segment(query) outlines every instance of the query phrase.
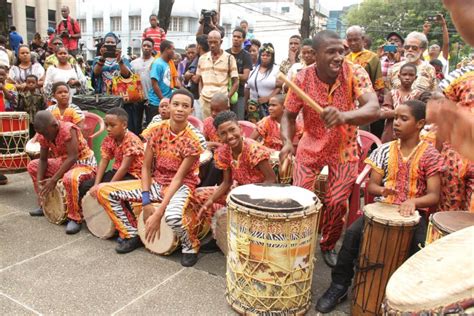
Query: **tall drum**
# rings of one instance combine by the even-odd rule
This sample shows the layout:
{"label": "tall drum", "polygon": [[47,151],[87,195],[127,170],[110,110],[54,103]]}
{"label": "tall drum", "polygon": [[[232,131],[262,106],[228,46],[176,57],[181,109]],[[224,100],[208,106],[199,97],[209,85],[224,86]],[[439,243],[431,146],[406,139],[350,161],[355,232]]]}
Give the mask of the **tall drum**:
{"label": "tall drum", "polygon": [[418,316],[431,315],[474,315],[474,273],[473,269],[474,247],[474,225],[448,235],[427,246],[411,257],[393,273],[386,287],[386,298],[383,305],[383,315],[397,316],[407,315]]}
{"label": "tall drum", "polygon": [[381,304],[383,300],[386,285],[391,275],[408,257],[415,227],[418,223],[420,218],[417,211],[413,216],[407,217],[401,216],[399,212],[399,206],[381,203],[375,203],[364,206],[364,226],[360,249],[357,270],[353,290],[351,311],[351,315],[379,315],[381,311]]}
{"label": "tall drum", "polygon": [[227,223],[228,239],[227,270],[227,286],[226,297],[229,304],[240,313],[248,315],[267,314],[271,315],[304,314],[310,306],[311,290],[318,219],[321,204],[314,193],[302,188],[280,184],[269,185],[261,184],[251,184],[238,187],[230,192],[227,199],[228,215]]}
{"label": "tall drum", "polygon": [[7,172],[21,171],[25,170],[29,162],[29,158],[25,151],[25,148],[29,138],[29,115],[25,112],[0,112],[0,171]]}

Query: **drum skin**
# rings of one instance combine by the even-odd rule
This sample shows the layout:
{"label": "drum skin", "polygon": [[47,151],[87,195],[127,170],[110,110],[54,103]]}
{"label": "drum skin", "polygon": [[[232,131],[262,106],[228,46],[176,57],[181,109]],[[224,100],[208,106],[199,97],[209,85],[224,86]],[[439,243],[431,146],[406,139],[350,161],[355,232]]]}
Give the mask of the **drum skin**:
{"label": "drum skin", "polygon": [[452,211],[450,212],[439,212],[431,215],[427,231],[427,235],[425,243],[425,246],[449,234],[467,227],[474,226],[474,214],[466,211]]}
{"label": "drum skin", "polygon": [[161,255],[168,255],[175,251],[179,245],[179,241],[178,238],[174,232],[168,225],[165,220],[165,216],[163,216],[161,220],[160,231],[160,237],[151,243],[146,240],[145,231],[144,212],[142,211],[138,217],[137,224],[138,234],[146,249],[153,253]]}
{"label": "drum skin", "polygon": [[58,182],[55,189],[52,190],[46,197],[43,203],[43,208],[44,214],[48,221],[54,224],[58,225],[62,224],[66,221],[67,217],[66,203],[64,187],[62,182]]}
{"label": "drum skin", "polygon": [[103,239],[107,239],[112,237],[115,233],[115,227],[112,221],[107,213],[103,207],[98,203],[97,199],[91,196],[89,192],[83,197],[81,204],[82,203],[83,216],[89,230],[93,235],[99,238]]}

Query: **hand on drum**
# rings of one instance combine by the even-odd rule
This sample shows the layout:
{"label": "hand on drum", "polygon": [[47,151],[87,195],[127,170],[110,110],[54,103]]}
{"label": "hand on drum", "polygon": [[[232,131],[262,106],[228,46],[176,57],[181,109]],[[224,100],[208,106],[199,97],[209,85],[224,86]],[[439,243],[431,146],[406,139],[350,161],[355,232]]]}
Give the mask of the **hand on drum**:
{"label": "hand on drum", "polygon": [[145,212],[144,215],[149,214],[153,214],[145,219],[145,231],[146,231],[145,235],[147,242],[153,242],[156,238],[160,238],[160,229],[161,219],[164,213],[164,212],[159,209],[157,209],[151,204],[147,204],[149,205],[144,206],[142,212]]}
{"label": "hand on drum", "polygon": [[199,220],[200,220],[206,216],[210,218],[212,216],[211,211],[212,213],[212,201],[208,200],[203,204],[199,210],[198,215],[197,215]]}
{"label": "hand on drum", "polygon": [[279,154],[279,157],[280,165],[282,165],[282,162],[289,157],[292,157],[290,156],[294,155],[294,147],[292,143],[285,143],[281,150]]}
{"label": "hand on drum", "polygon": [[40,189],[40,195],[41,199],[43,199],[56,187],[57,181],[52,178],[48,178],[50,179],[44,179],[38,182]]}
{"label": "hand on drum", "polygon": [[414,214],[416,210],[416,206],[414,201],[412,200],[407,200],[401,204],[400,205],[399,209],[400,215],[407,217],[412,215]]}
{"label": "hand on drum", "polygon": [[337,126],[345,124],[346,119],[345,116],[344,112],[339,111],[337,108],[330,106],[325,108],[321,114],[321,117],[325,123],[327,128],[331,128]]}
{"label": "hand on drum", "polygon": [[393,189],[389,188],[383,187],[381,191],[381,195],[385,197],[392,195],[397,195],[397,191]]}

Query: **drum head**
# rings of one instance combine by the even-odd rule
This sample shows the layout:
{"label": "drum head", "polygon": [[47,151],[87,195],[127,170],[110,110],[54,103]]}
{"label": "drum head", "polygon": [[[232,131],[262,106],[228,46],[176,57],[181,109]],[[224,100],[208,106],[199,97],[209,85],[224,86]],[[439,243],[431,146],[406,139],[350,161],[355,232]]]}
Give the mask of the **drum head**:
{"label": "drum head", "polygon": [[163,216],[161,220],[160,231],[160,238],[151,243],[147,243],[145,236],[145,225],[143,217],[144,217],[144,212],[141,212],[138,218],[137,227],[139,235],[141,240],[145,246],[150,252],[162,255],[166,255],[170,254],[177,248],[178,244],[178,239],[174,232],[168,225],[165,220],[165,216]]}
{"label": "drum head", "polygon": [[82,200],[82,206],[84,219],[86,222],[89,230],[93,235],[102,239],[106,239],[110,238],[114,235],[115,231],[115,227],[112,221],[102,206],[98,203],[97,199],[93,197],[88,193],[87,193]]}
{"label": "drum head", "polygon": [[451,212],[440,212],[433,214],[432,219],[433,224],[444,232],[448,233],[452,233],[467,227],[474,226],[474,213],[467,212],[463,211],[453,211]]}
{"label": "drum head", "polygon": [[206,150],[200,155],[199,162],[200,160],[200,165],[206,164],[208,162],[212,159],[212,152],[210,150]]}
{"label": "drum head", "polygon": [[61,182],[58,182],[55,189],[52,190],[45,199],[43,206],[44,215],[51,223],[59,225],[65,222],[67,218],[65,203],[65,197],[64,188]]}
{"label": "drum head", "polygon": [[235,187],[229,194],[229,199],[235,203],[244,206],[263,211],[279,213],[289,213],[301,211],[312,208],[316,205],[319,201],[315,194],[308,190],[294,186],[282,184],[251,184]]}
{"label": "drum head", "polygon": [[386,289],[387,302],[390,308],[403,312],[416,312],[446,306],[472,298],[474,285],[474,274],[472,269],[474,254],[474,227],[469,227],[448,235],[427,246],[408,259],[402,266],[397,269],[388,282]]}
{"label": "drum head", "polygon": [[416,225],[419,221],[420,217],[417,210],[412,216],[406,217],[400,215],[398,205],[389,204],[377,202],[378,203],[369,204],[365,206],[363,210],[365,215],[369,218],[374,221],[382,224],[386,224],[390,226],[411,226]]}
{"label": "drum head", "polygon": [[26,153],[30,155],[31,156],[36,156],[40,154],[40,152],[41,146],[39,142],[35,141],[32,139],[30,139],[27,143],[25,149]]}

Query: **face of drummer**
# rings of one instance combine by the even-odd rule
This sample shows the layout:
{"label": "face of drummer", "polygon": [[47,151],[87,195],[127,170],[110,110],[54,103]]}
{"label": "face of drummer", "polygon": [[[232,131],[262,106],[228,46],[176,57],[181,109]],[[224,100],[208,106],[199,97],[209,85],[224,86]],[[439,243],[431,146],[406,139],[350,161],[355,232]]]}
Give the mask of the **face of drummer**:
{"label": "face of drummer", "polygon": [[395,114],[393,126],[394,133],[397,138],[403,141],[410,138],[414,135],[419,135],[419,133],[425,124],[425,119],[416,120],[411,108],[405,104],[400,104],[395,110]]}
{"label": "face of drummer", "polygon": [[337,78],[341,70],[345,55],[344,54],[345,49],[342,40],[334,38],[326,38],[319,46],[315,48],[317,70],[319,78],[333,81]]}
{"label": "face of drummer", "polygon": [[278,98],[274,97],[271,97],[269,101],[269,105],[268,109],[270,117],[274,119],[277,119],[282,117],[283,113],[283,105]]}
{"label": "face of drummer", "polygon": [[239,126],[238,122],[234,121],[228,121],[219,125],[217,129],[217,133],[222,143],[229,145],[232,149],[239,147],[242,141],[241,132],[240,126]]}
{"label": "face of drummer", "polygon": [[125,133],[127,129],[127,121],[124,120],[113,114],[107,114],[104,121],[105,125],[108,135],[114,139],[121,139]]}
{"label": "face of drummer", "polygon": [[188,95],[182,94],[175,94],[171,97],[170,104],[170,119],[177,123],[181,123],[186,121],[193,110],[193,101]]}
{"label": "face of drummer", "polygon": [[69,88],[65,85],[59,85],[53,93],[54,98],[58,101],[57,102],[58,106],[62,107],[66,106],[66,108],[69,104],[69,97],[70,97],[69,93]]}

